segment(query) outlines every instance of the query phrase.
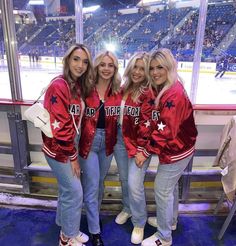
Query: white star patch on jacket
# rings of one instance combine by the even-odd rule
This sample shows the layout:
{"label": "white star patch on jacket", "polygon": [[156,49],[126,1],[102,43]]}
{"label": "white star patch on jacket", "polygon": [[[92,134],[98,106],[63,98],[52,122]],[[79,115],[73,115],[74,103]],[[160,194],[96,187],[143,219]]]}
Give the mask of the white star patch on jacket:
{"label": "white star patch on jacket", "polygon": [[59,126],[60,122],[57,122],[55,119],[54,123],[52,123],[53,129],[55,130],[57,128],[61,128]]}
{"label": "white star patch on jacket", "polygon": [[167,126],[165,125],[161,122],[159,123],[161,124],[157,124],[158,126],[158,130],[164,131],[163,130],[165,129],[163,128]]}
{"label": "white star patch on jacket", "polygon": [[148,119],[144,124],[146,127],[147,129],[150,125],[150,121]]}

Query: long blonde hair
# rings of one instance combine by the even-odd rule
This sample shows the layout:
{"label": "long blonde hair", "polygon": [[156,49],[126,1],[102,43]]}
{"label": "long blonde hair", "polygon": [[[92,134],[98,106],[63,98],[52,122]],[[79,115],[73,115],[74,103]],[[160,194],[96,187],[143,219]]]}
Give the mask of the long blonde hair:
{"label": "long blonde hair", "polygon": [[[69,85],[71,92],[72,96],[76,98],[77,96],[77,88],[76,83],[80,83],[81,93],[82,98],[84,99],[87,97],[94,85],[94,78],[93,65],[90,53],[88,49],[85,45],[81,44],[74,44],[68,49],[63,58],[63,76]],[[71,74],[69,66],[69,60],[72,53],[77,49],[81,49],[87,54],[88,60],[88,66],[86,72],[80,77],[79,77],[77,81],[74,81]]]}
{"label": "long blonde hair", "polygon": [[[163,89],[162,87],[155,101],[156,103],[156,105],[158,105],[161,97],[165,91],[169,89],[177,80],[179,78],[180,82],[181,80],[177,73],[177,62],[174,57],[172,53],[169,49],[165,48],[159,48],[150,55],[149,63],[149,67],[150,69],[150,64],[152,60],[154,60],[158,61],[163,68],[167,71],[167,80],[165,83]],[[158,89],[158,87],[150,77],[151,85],[156,89]]]}
{"label": "long blonde hair", "polygon": [[118,61],[117,57],[110,51],[104,51],[97,55],[94,61],[94,69],[95,79],[95,83],[98,83],[99,74],[98,73],[98,67],[102,61],[102,59],[106,56],[107,56],[112,59],[113,63],[114,63],[115,69],[113,77],[111,79],[111,94],[113,94],[119,92],[120,89],[121,79],[120,75],[118,71],[119,68]]}
{"label": "long blonde hair", "polygon": [[[131,97],[134,102],[137,102],[137,100],[139,97],[143,92],[145,88],[149,87],[150,83],[149,82],[149,74],[148,65],[149,57],[148,53],[144,52],[141,52],[134,54],[130,59],[125,69],[123,77],[124,81],[123,90],[124,94],[131,92]],[[142,60],[144,63],[145,78],[143,82],[138,86],[134,86],[134,84],[131,78],[131,75],[132,71],[134,68],[137,61],[138,60]]]}

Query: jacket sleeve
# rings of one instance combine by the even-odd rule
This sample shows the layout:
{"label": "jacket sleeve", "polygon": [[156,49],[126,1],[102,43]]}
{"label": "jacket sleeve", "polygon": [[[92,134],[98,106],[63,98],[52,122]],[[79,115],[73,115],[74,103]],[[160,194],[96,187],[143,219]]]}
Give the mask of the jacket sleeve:
{"label": "jacket sleeve", "polygon": [[77,159],[78,154],[74,144],[75,131],[72,118],[69,113],[70,95],[68,88],[64,81],[57,80],[50,86],[45,95],[45,108],[47,108],[50,114],[50,119],[51,127],[53,135],[53,140],[58,147],[60,151],[64,153],[65,155],[69,156],[70,160],[74,160]]}
{"label": "jacket sleeve", "polygon": [[140,98],[141,102],[140,112],[138,129],[137,136],[137,150],[138,152],[142,152],[143,155],[148,158],[150,155],[149,151],[146,149],[148,149],[148,145],[150,141],[151,127],[151,117],[152,111],[154,104],[154,100],[152,99],[152,95],[150,91],[149,91],[146,93]]}
{"label": "jacket sleeve", "polygon": [[156,154],[160,154],[161,150],[165,147],[167,143],[174,141],[180,129],[182,123],[184,119],[188,117],[192,111],[192,107],[190,102],[186,99],[185,95],[179,93],[175,93],[170,95],[160,102],[159,115],[158,119],[152,122],[152,129],[153,129],[151,142],[150,145],[155,144],[155,150]]}
{"label": "jacket sleeve", "polygon": [[220,144],[217,155],[214,161],[213,166],[219,166],[223,169],[231,163],[235,162],[236,160],[235,145],[236,147],[236,137],[235,139],[236,133],[236,118],[235,116],[231,118],[231,119],[224,127],[222,132],[220,140]]}

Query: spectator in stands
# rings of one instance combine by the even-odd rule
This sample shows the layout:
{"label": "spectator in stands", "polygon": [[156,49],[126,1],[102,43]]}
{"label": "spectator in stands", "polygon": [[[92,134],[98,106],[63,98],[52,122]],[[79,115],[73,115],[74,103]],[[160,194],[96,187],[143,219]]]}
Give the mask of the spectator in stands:
{"label": "spectator in stands", "polygon": [[178,201],[178,182],[184,170],[192,158],[197,134],[197,130],[194,121],[192,105],[177,74],[177,63],[170,50],[163,48],[152,53],[150,57],[150,75],[152,84],[155,89],[156,96],[155,103],[155,109],[152,113],[152,119],[151,123],[152,129],[149,153],[158,154],[160,164],[158,164],[154,187],[156,206],[156,219],[157,231],[154,235],[142,241],[142,246],[151,246],[160,245],[167,246],[172,245],[172,236],[171,230],[176,228],[177,221]]}
{"label": "spectator in stands", "polygon": [[104,180],[109,170],[113,154],[113,150],[116,143],[117,133],[117,122],[121,97],[119,93],[121,80],[118,71],[118,60],[112,52],[107,51],[98,55],[94,61],[95,77],[95,86],[85,101],[86,103],[86,107],[85,114],[82,121],[82,130],[80,141],[80,162],[83,173],[82,178],[82,184],[84,192],[84,202],[87,216],[88,226],[91,237],[92,245],[96,246],[100,246],[104,245],[101,236],[101,224],[99,218],[99,213],[103,196],[104,188]]}
{"label": "spectator in stands", "polygon": [[69,246],[70,245],[81,246],[88,241],[88,236],[80,232],[80,226],[81,212],[83,201],[83,193],[80,180],[80,166],[78,160],[77,142],[79,124],[83,113],[84,104],[83,100],[92,87],[92,64],[90,54],[87,48],[81,44],[75,44],[66,53],[63,59],[63,74],[53,79],[45,94],[44,102],[44,106],[50,114],[51,128],[54,137],[50,138],[43,134],[43,145],[42,149],[45,155],[47,161],[57,179],[58,185],[58,201],[56,219],[56,225],[61,226],[60,239],[59,245]]}
{"label": "spectator in stands", "polygon": [[[120,140],[122,133],[126,151],[127,149],[128,160],[126,160],[126,156],[124,153],[123,141],[121,140],[118,147],[116,145],[116,158],[118,166],[121,183],[122,183],[123,209],[120,214],[116,217],[116,222],[119,224],[125,223],[132,214],[132,221],[134,228],[131,237],[131,242],[134,244],[139,244],[143,241],[144,229],[147,219],[146,203],[144,187],[144,182],[145,174],[150,162],[150,154],[146,151],[149,136],[150,134],[150,121],[153,104],[151,99],[153,94],[149,88],[148,71],[148,53],[137,53],[130,59],[124,72],[124,76],[123,97],[121,105],[121,112],[119,122],[121,126],[122,132],[119,129],[118,141]],[[117,155],[122,151],[122,157]]]}

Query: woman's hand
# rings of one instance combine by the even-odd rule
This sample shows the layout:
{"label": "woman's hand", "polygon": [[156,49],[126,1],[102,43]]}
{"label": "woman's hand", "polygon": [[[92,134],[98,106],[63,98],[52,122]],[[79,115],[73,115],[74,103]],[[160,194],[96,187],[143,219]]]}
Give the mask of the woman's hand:
{"label": "woman's hand", "polygon": [[80,166],[78,160],[73,160],[75,161],[71,161],[72,172],[74,176],[78,176],[76,177],[80,178],[81,171]]}
{"label": "woman's hand", "polygon": [[136,165],[140,168],[142,168],[143,164],[146,160],[147,158],[141,153],[143,152],[139,152],[135,155],[135,159]]}

